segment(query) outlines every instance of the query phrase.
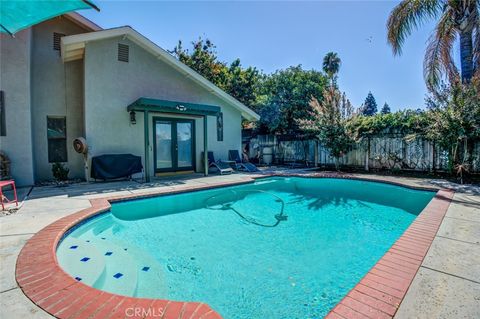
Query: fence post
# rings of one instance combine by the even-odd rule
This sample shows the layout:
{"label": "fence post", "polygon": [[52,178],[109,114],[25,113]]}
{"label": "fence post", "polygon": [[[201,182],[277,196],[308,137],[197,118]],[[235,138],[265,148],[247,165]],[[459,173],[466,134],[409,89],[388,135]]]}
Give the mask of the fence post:
{"label": "fence post", "polygon": [[368,162],[370,159],[370,137],[371,136],[367,137],[367,151],[365,153],[365,169],[368,173],[369,169],[369,165],[370,166]]}

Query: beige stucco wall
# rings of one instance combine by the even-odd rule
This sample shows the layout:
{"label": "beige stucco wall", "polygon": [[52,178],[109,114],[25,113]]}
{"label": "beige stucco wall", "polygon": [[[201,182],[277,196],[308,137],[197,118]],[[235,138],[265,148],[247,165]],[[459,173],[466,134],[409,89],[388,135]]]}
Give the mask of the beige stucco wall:
{"label": "beige stucco wall", "polygon": [[[91,156],[109,153],[130,153],[144,157],[144,126],[143,113],[137,112],[137,125],[131,125],[126,107],[140,97],[146,97],[176,101],[215,105],[221,107],[224,118],[224,142],[217,142],[216,125],[216,117],[208,117],[208,138],[209,150],[214,151],[217,159],[227,159],[229,149],[241,149],[241,113],[225,103],[162,61],[127,39],[115,38],[101,41],[94,41],[86,43],[84,63],[85,71],[85,118],[86,136],[90,149]],[[197,170],[201,170],[201,163],[200,154],[203,150],[203,122],[199,118],[196,122],[197,157]],[[117,46],[118,42],[130,45],[130,61],[126,63],[117,60]],[[152,130],[149,135],[150,141],[150,154],[153,154]],[[150,128],[152,125],[152,116],[158,116],[162,114],[151,114],[149,121]],[[150,173],[153,173],[153,157],[151,157]]]}
{"label": "beige stucco wall", "polygon": [[84,178],[83,156],[74,152],[72,145],[73,139],[84,135],[83,104],[83,60],[63,63],[60,56],[60,52],[53,49],[53,32],[69,35],[87,32],[66,18],[59,17],[47,21],[32,27],[32,72],[31,76],[32,90],[32,111],[34,115],[32,121],[33,143],[35,175],[36,181],[52,179],[51,165],[48,161],[47,116],[66,116],[68,161],[66,164],[70,170],[69,178]]}
{"label": "beige stucco wall", "polygon": [[0,150],[6,153],[11,162],[11,174],[18,186],[34,184],[31,124],[30,73],[31,31],[28,29],[17,33],[14,38],[2,33],[0,36],[0,90],[4,91],[5,101],[6,125],[6,136],[0,137]]}

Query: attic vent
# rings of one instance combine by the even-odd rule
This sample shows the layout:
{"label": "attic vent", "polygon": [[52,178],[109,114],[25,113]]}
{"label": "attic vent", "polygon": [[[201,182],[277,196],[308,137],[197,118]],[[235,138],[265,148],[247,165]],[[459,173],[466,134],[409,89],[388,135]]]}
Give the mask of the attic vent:
{"label": "attic vent", "polygon": [[127,62],[129,62],[129,46],[124,44],[118,44],[118,61]]}
{"label": "attic vent", "polygon": [[53,35],[53,49],[59,51],[60,51],[61,36],[62,37],[66,35],[64,34],[54,32]]}

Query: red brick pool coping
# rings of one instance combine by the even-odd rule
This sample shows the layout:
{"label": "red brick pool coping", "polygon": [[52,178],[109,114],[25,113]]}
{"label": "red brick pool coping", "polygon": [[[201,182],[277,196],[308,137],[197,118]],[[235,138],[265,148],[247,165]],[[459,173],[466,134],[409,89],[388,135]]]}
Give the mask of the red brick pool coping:
{"label": "red brick pool coping", "polygon": [[[27,297],[39,307],[54,316],[61,319],[132,318],[183,319],[223,319],[220,315],[203,302],[181,302],[158,299],[136,298],[118,295],[95,289],[76,280],[62,270],[56,259],[56,248],[63,235],[71,228],[83,220],[109,210],[111,202],[186,192],[225,186],[249,183],[253,180],[249,178],[242,181],[207,184],[200,186],[187,186],[173,190],[169,189],[148,193],[123,195],[89,200],[93,206],[58,220],[39,231],[25,244],[18,257],[16,267],[16,281]],[[370,318],[392,318],[406,293],[424,258],[435,236],[448,208],[454,192],[442,188],[403,234],[361,280],[329,313],[325,318],[329,319]],[[373,179],[363,179],[347,175],[329,174],[310,174],[305,177],[324,177],[343,178],[388,183],[411,188],[422,189],[417,187],[412,187],[399,183]],[[290,176],[305,176],[306,175],[287,174]],[[265,175],[252,178],[266,177]]]}

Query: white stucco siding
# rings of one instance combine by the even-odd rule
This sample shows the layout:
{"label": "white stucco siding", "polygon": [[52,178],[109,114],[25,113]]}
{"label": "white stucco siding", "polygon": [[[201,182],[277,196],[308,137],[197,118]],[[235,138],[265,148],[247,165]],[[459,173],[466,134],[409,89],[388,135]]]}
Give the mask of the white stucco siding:
{"label": "white stucco siding", "polygon": [[[221,107],[224,118],[224,142],[217,142],[216,117],[208,117],[208,138],[209,150],[214,151],[217,159],[226,159],[228,155],[228,149],[241,149],[241,115],[238,110],[226,104],[218,98],[175,69],[127,39],[114,38],[105,40],[88,42],[85,49],[84,65],[85,69],[85,124],[87,141],[90,146],[90,152],[92,156],[109,153],[130,153],[144,157],[144,130],[143,113],[136,112],[137,125],[130,124],[127,106],[141,97],[214,105]],[[199,118],[196,122],[196,136],[197,170],[201,170],[201,163],[200,154],[203,150],[203,120]],[[117,60],[118,43],[129,44],[129,63],[121,62]],[[150,113],[149,126],[152,126],[152,116],[166,116],[159,113]],[[149,135],[151,154],[153,153],[152,136],[152,130]],[[149,171],[153,173],[153,157]]]}
{"label": "white stucco siding", "polygon": [[6,153],[11,162],[11,175],[18,186],[28,185],[32,185],[34,181],[31,126],[30,75],[31,30],[27,29],[16,34],[14,38],[2,33],[0,36],[0,90],[4,91],[5,103],[6,125],[6,136],[0,136],[0,150]]}
{"label": "white stucco siding", "polygon": [[33,118],[32,123],[35,176],[36,181],[52,179],[51,164],[48,160],[47,116],[66,117],[67,147],[68,162],[66,164],[70,170],[69,178],[84,178],[83,156],[74,152],[72,145],[73,140],[77,137],[82,136],[84,132],[83,122],[83,61],[80,60],[66,63],[62,62],[59,51],[53,49],[53,32],[69,35],[83,33],[83,29],[67,19],[60,17],[44,22],[33,27],[32,52],[32,110]]}

